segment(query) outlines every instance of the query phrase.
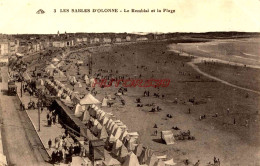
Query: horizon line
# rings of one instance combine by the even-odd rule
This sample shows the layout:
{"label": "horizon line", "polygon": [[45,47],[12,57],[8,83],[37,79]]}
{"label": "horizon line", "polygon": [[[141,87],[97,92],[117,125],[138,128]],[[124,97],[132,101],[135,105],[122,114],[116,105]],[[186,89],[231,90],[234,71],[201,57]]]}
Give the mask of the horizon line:
{"label": "horizon line", "polygon": [[[59,34],[65,34],[65,32],[68,34],[72,34],[83,33],[87,34],[88,33],[98,34],[107,33],[112,33],[117,34],[124,33],[131,34],[142,35],[151,34],[166,34],[183,33],[187,33],[185,34],[193,33],[197,34],[214,33],[259,33],[260,35],[260,32],[252,31],[212,31],[196,32],[165,32],[67,32],[65,31],[61,33]],[[53,35],[57,34],[58,30],[56,33],[0,33],[0,34],[5,35]]]}

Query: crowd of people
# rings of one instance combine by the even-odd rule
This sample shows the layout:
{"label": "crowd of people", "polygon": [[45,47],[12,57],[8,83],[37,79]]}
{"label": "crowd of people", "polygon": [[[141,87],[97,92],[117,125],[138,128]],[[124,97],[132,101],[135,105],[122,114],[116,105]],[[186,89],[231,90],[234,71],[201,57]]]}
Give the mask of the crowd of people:
{"label": "crowd of people", "polygon": [[53,150],[51,156],[51,161],[53,164],[56,163],[63,163],[67,164],[72,162],[72,157],[75,156],[80,156],[82,157],[86,155],[86,150],[81,146],[80,146],[79,142],[74,142],[74,141],[68,133],[67,130],[61,135],[62,136],[57,137],[53,140],[49,139],[48,143],[49,149],[49,150]]}
{"label": "crowd of people", "polygon": [[53,111],[49,111],[46,116],[47,120],[47,126],[55,125],[58,121],[58,115],[54,109]]}

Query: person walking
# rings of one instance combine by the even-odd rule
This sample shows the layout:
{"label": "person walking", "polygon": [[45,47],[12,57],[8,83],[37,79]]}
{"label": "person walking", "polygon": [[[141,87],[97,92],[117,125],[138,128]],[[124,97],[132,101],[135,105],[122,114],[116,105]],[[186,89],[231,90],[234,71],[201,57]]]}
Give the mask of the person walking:
{"label": "person walking", "polygon": [[49,149],[51,149],[52,145],[52,140],[50,138],[48,142]]}
{"label": "person walking", "polygon": [[56,118],[54,114],[51,118],[52,120],[53,125],[55,125],[56,121]]}
{"label": "person walking", "polygon": [[50,116],[48,112],[46,116],[47,120],[51,117]]}

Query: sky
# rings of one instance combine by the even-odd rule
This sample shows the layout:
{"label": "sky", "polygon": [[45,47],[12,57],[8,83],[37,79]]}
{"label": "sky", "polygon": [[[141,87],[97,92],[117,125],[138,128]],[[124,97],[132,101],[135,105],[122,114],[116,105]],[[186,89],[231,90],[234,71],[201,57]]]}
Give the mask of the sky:
{"label": "sky", "polygon": [[[164,33],[169,32],[198,32],[221,31],[232,31],[255,32],[260,32],[260,0],[0,0],[0,33],[7,34],[55,34],[58,30],[60,33],[91,32],[126,32],[130,33],[137,32],[160,32]],[[101,9],[118,9],[119,13],[72,13],[71,9]],[[133,9],[149,9],[149,13],[142,13],[122,12],[125,10],[130,10]],[[43,14],[35,14],[40,8],[46,12]],[[163,12],[164,9],[175,10],[175,13]],[[61,9],[70,9],[69,13],[60,12]],[[160,9],[162,12],[150,12],[154,9]],[[53,12],[56,8],[56,13]]]}

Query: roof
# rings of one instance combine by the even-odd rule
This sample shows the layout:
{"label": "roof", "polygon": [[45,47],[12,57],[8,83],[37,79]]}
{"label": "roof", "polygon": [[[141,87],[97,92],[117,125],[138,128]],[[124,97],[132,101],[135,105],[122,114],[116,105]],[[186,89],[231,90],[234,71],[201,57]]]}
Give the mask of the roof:
{"label": "roof", "polygon": [[91,143],[93,147],[105,146],[105,144],[103,140],[101,139],[97,139],[99,140],[94,140],[90,141],[90,145]]}
{"label": "roof", "polygon": [[100,101],[96,99],[93,95],[89,93],[90,94],[85,95],[85,97],[84,98],[80,100],[80,104],[83,105],[84,105],[99,104],[100,102]]}

